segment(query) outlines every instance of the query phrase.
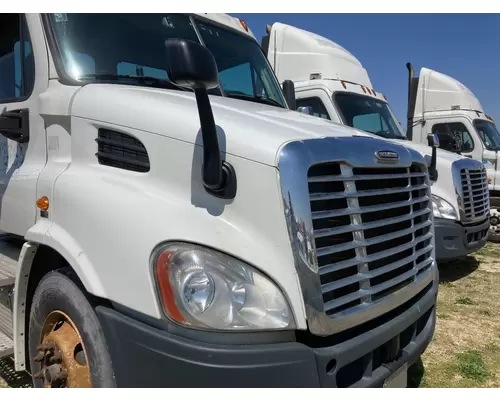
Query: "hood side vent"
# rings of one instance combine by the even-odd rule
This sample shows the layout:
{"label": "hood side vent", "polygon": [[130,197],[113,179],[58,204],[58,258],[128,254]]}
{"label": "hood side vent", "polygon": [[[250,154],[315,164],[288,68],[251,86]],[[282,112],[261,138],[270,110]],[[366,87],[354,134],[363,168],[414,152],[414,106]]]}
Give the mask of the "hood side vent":
{"label": "hood side vent", "polygon": [[148,154],[146,149],[140,141],[133,137],[123,133],[100,128],[98,131],[98,136],[96,139],[98,146],[98,150],[96,154],[99,164],[111,167],[132,171],[144,173],[150,171],[150,163]]}

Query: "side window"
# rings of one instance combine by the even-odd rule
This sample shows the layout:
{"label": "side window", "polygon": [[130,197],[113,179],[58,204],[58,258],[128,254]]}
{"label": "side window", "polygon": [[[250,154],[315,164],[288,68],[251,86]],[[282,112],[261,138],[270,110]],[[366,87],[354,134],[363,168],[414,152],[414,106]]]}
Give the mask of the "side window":
{"label": "side window", "polygon": [[[34,84],[34,61],[26,22],[23,14],[0,14],[0,102],[9,102],[19,100],[25,98],[31,94]],[[23,44],[21,46],[21,37]]]}
{"label": "side window", "polygon": [[435,124],[432,129],[432,133],[437,134],[440,140],[440,147],[447,150],[458,150],[465,153],[474,151],[474,142],[472,137],[463,123],[456,122]]}
{"label": "side window", "polygon": [[312,97],[308,98],[304,98],[296,99],[296,107],[311,107],[313,111],[314,116],[323,118],[329,120],[331,119],[321,99],[317,97]]}

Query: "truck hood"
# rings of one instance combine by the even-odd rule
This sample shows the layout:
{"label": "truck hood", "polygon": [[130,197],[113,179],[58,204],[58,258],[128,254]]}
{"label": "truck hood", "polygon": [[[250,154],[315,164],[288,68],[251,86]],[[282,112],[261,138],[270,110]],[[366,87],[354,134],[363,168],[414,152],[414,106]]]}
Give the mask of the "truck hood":
{"label": "truck hood", "polygon": [[[161,89],[111,84],[88,84],[80,89],[75,95],[69,112],[73,116],[149,132],[167,137],[192,143],[201,144],[199,116],[195,98],[191,92],[185,92]],[[290,110],[251,102],[215,96],[210,96],[215,122],[218,129],[221,151],[226,153],[273,166],[277,165],[276,155],[281,146],[290,141],[329,137],[349,137],[353,136],[374,137],[362,131]]]}

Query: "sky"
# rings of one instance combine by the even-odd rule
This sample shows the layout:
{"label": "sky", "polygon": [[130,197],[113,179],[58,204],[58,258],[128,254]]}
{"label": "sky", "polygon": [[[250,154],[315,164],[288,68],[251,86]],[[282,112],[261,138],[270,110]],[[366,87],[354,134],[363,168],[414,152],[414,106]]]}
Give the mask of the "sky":
{"label": "sky", "polygon": [[493,117],[496,121],[500,121],[500,14],[229,14],[245,20],[259,42],[265,34],[266,24],[277,22],[288,24],[313,32],[334,41],[352,53],[363,65],[368,72],[375,90],[385,94],[393,111],[402,125],[406,127],[406,119],[408,72],[405,64],[411,61],[417,75],[421,67],[426,67],[453,77],[469,88],[480,101],[485,112]]}

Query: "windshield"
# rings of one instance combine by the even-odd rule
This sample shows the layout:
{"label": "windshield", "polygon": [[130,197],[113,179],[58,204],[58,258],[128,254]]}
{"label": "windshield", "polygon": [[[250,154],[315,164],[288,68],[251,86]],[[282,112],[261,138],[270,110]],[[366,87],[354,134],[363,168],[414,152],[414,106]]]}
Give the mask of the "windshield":
{"label": "windshield", "polygon": [[485,120],[479,119],[474,119],[474,126],[478,133],[483,143],[488,150],[500,150],[500,134],[497,129],[494,123]]}
{"label": "windshield", "polygon": [[84,83],[100,82],[154,86],[181,90],[169,82],[166,70],[166,59],[165,40],[171,38],[182,38],[204,44],[213,54],[217,64],[222,93],[220,89],[210,90],[211,94],[221,95],[284,107],[286,104],[279,85],[270,67],[257,42],[251,38],[237,32],[192,16],[181,14],[85,14],[50,14],[49,18],[65,72],[69,76]]}
{"label": "windshield", "polygon": [[334,94],[334,100],[340,113],[344,123],[349,126],[375,134],[384,138],[406,140],[406,136],[404,134],[386,102],[367,96],[344,92],[339,92]]}

